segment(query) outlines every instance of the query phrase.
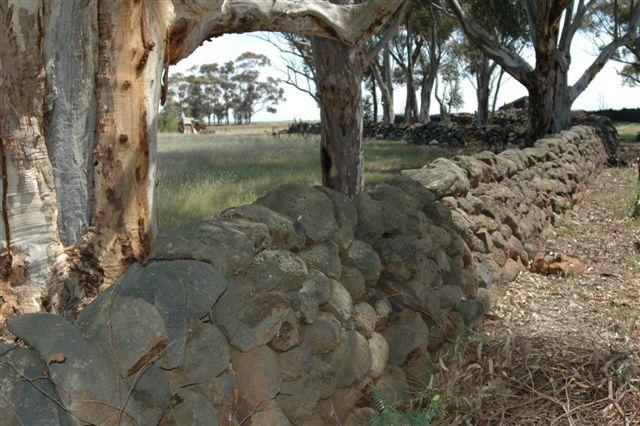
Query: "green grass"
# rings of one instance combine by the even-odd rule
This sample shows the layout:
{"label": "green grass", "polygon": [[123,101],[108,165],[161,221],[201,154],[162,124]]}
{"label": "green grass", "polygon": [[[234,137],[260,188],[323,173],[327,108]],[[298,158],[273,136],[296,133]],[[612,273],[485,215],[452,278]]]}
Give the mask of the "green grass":
{"label": "green grass", "polygon": [[[158,184],[157,193],[159,222],[162,228],[177,219],[193,219],[209,217],[229,207],[250,203],[270,190],[280,185],[291,182],[321,184],[319,145],[319,136],[283,136],[278,139],[259,134],[222,134],[217,131],[215,135],[160,134],[158,140]],[[388,180],[403,169],[419,167],[440,156],[451,156],[458,152],[451,149],[412,146],[400,141],[365,140],[365,182],[369,185]]]}
{"label": "green grass", "polygon": [[632,142],[636,142],[636,138],[638,133],[640,133],[640,123],[628,123],[620,122],[615,124],[619,134],[620,141],[624,143]]}

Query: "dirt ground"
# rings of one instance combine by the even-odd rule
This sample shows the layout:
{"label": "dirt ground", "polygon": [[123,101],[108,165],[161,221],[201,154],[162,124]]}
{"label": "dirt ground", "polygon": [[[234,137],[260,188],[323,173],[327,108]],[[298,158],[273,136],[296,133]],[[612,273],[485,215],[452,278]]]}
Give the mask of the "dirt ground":
{"label": "dirt ground", "polygon": [[[480,333],[469,336],[452,349],[445,359],[439,361],[433,386],[444,402],[446,424],[459,425],[475,424],[532,425],[640,425],[640,223],[630,218],[633,198],[638,190],[637,167],[632,162],[628,167],[604,169],[590,184],[584,195],[584,200],[559,219],[559,224],[543,245],[546,254],[564,254],[577,258],[587,268],[582,275],[568,277],[544,276],[528,272],[522,273],[487,315]],[[626,144],[623,157],[633,159],[640,154],[640,144]],[[437,390],[438,383],[448,383]]]}

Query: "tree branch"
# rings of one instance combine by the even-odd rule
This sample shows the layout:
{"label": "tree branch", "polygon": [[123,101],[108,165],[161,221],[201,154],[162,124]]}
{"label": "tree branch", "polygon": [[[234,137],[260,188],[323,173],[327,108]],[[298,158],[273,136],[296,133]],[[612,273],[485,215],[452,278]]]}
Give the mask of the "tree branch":
{"label": "tree branch", "polygon": [[458,0],[447,0],[448,3],[459,22],[464,32],[470,40],[516,79],[526,87],[530,86],[530,82],[533,72],[533,68],[519,55],[501,46],[478,24],[464,11]]}
{"label": "tree branch", "polygon": [[305,35],[314,35],[339,40],[348,45],[357,45],[378,31],[398,8],[404,0],[368,0],[364,3],[353,5],[337,5],[325,0],[304,1],[294,0],[220,0],[195,3],[173,0],[174,17],[169,36],[169,53],[168,61],[173,64],[190,54],[205,40],[228,33],[242,33],[256,31],[268,31],[287,32]]}
{"label": "tree branch", "polygon": [[381,38],[366,54],[363,63],[364,64],[363,68],[367,68],[373,62],[380,52],[390,41],[394,37],[406,14],[411,0],[404,0],[403,4],[397,10],[394,17],[385,30]]}
{"label": "tree branch", "polygon": [[624,37],[615,38],[607,45],[602,48],[599,54],[590,66],[585,70],[581,76],[569,89],[569,94],[571,101],[574,101],[588,86],[604,66],[608,60],[612,58],[616,51],[626,43],[628,39],[636,34],[640,21],[640,5],[636,5],[629,22],[629,26],[627,32]]}

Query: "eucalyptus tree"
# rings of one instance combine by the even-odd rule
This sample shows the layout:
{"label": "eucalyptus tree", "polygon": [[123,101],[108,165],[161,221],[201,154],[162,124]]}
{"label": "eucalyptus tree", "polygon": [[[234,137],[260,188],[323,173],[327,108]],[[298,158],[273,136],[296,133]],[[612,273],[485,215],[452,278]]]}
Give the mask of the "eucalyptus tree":
{"label": "eucalyptus tree", "polygon": [[[321,161],[323,185],[337,190],[353,198],[364,189],[363,128],[362,84],[364,70],[375,60],[382,49],[396,32],[403,19],[409,5],[409,0],[405,0],[398,9],[382,35],[372,47],[364,46],[366,39],[358,45],[348,45],[341,41],[318,36],[312,37],[312,47],[316,80],[316,87],[320,101],[321,119]],[[332,2],[345,4],[346,0],[332,0]]]}
{"label": "eucalyptus tree", "polygon": [[[525,46],[528,34],[528,24],[522,0],[466,0],[469,5],[469,10],[474,20],[486,28],[492,39],[499,44],[519,54]],[[476,91],[477,108],[476,121],[477,125],[487,125],[490,120],[490,111],[494,109],[504,70],[481,49],[477,48],[474,44],[463,40],[459,40],[457,50],[467,64],[466,70],[472,79],[472,83]],[[490,109],[490,99],[493,94],[494,107]]]}
{"label": "eucalyptus tree", "polygon": [[177,0],[34,0],[26,1],[0,1],[0,13],[4,23],[0,32],[0,145],[2,220],[0,224],[0,298],[20,312],[41,310],[44,299],[53,311],[64,302],[59,295],[71,298],[97,292],[114,281],[132,262],[143,262],[150,251],[156,231],[155,183],[156,179],[156,136],[158,105],[166,96],[168,67],[190,54],[205,40],[224,34],[254,31],[278,31],[329,37],[354,46],[380,29],[403,0],[370,0],[358,5],[335,5],[323,0],[310,2],[298,0],[219,0],[192,2]]}
{"label": "eucalyptus tree", "polygon": [[[588,18],[588,34],[595,44],[599,46],[605,45],[607,40],[613,37],[617,37],[629,31],[628,27],[630,8],[628,2],[610,1],[602,4],[591,13]],[[623,48],[617,51],[613,58],[617,62],[621,63],[623,66],[618,72],[623,79],[624,84],[631,86],[635,86],[640,85],[640,30],[636,28],[635,33],[631,32],[626,39]]]}
{"label": "eucalyptus tree", "polygon": [[[462,29],[469,39],[488,56],[499,64],[508,73],[526,87],[529,93],[529,141],[532,142],[550,132],[556,132],[567,127],[569,123],[571,106],[576,99],[588,86],[602,68],[637,30],[640,19],[640,2],[609,0],[523,0],[523,7],[527,17],[528,27],[528,38],[535,52],[535,65],[528,64],[525,58],[509,47],[492,37],[489,30],[474,18],[468,3],[461,4],[460,0],[445,0],[460,23]],[[601,46],[595,59],[574,83],[569,85],[568,74],[571,63],[571,47],[577,33],[587,28],[586,24],[590,15],[597,7],[612,1],[629,12],[617,15],[616,19],[626,21],[617,23],[626,30],[610,38],[607,43]]]}
{"label": "eucalyptus tree", "polygon": [[415,31],[424,41],[424,47],[417,57],[421,72],[420,90],[421,88],[419,120],[422,124],[430,121],[430,108],[432,95],[440,67],[446,52],[450,47],[455,29],[455,20],[446,14],[429,0],[419,0],[414,3],[412,20]]}

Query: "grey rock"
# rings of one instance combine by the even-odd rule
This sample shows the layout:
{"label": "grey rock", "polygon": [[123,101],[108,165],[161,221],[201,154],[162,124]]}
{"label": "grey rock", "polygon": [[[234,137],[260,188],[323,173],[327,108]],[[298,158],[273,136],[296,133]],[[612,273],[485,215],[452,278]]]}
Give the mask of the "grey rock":
{"label": "grey rock", "polygon": [[293,424],[300,424],[302,419],[311,416],[313,409],[319,400],[321,393],[321,382],[308,376],[305,376],[294,381],[284,382],[282,384],[280,392],[276,398],[276,400],[287,417]]}
{"label": "grey rock", "polygon": [[381,334],[374,332],[371,336],[368,341],[372,359],[371,368],[368,374],[373,380],[381,377],[387,364],[389,355],[389,347],[387,341]]}
{"label": "grey rock", "polygon": [[366,284],[370,286],[375,285],[380,275],[381,269],[381,261],[379,256],[372,246],[365,242],[356,240],[349,247],[347,252],[345,264],[360,270],[365,280]]}
{"label": "grey rock", "polygon": [[431,354],[427,352],[420,352],[414,356],[410,357],[402,367],[404,373],[408,383],[410,383],[413,388],[423,388],[429,385],[434,372],[434,361],[431,357]]}
{"label": "grey rock", "polygon": [[303,334],[306,342],[313,353],[325,352],[333,350],[339,342],[341,337],[341,325],[334,315],[321,312],[314,323],[303,327]]}
{"label": "grey rock", "polygon": [[369,426],[374,423],[376,416],[377,412],[373,408],[369,407],[361,407],[363,408],[358,408],[348,415],[345,421],[345,426]]}
{"label": "grey rock", "polygon": [[354,198],[354,203],[357,210],[358,218],[358,224],[355,233],[355,238],[369,242],[374,241],[381,237],[385,231],[385,225],[386,221],[384,215],[384,211],[382,203],[372,199],[367,193],[363,192]]}
{"label": "grey rock", "polygon": [[192,388],[181,389],[181,390],[172,397],[170,405],[160,423],[161,426],[178,425],[207,426],[216,426],[219,424],[218,415],[208,400],[196,390]]}
{"label": "grey rock", "polygon": [[91,308],[84,311],[78,316],[75,324],[80,330],[85,338],[99,351],[106,360],[112,360],[114,366],[122,377],[128,377],[138,372],[164,352],[168,345],[168,338],[163,319],[155,306],[139,298],[120,296],[111,292],[104,297],[97,299],[91,304]]}
{"label": "grey rock", "polygon": [[326,362],[319,359],[316,359],[315,367],[312,373],[313,377],[319,382],[320,388],[320,398],[324,400],[332,396],[336,392],[337,378],[337,373],[335,367]]}
{"label": "grey rock", "polygon": [[389,362],[394,365],[400,365],[404,364],[408,356],[415,351],[427,352],[429,334],[429,329],[418,313],[410,309],[406,309],[399,314],[395,320],[383,333],[383,335],[387,341],[389,346]]}
{"label": "grey rock", "polygon": [[416,215],[417,209],[414,199],[406,194],[398,188],[385,183],[381,183],[370,188],[366,191],[370,198],[381,203],[382,213],[384,228],[386,234],[406,233],[409,221],[409,215]]}
{"label": "grey rock", "polygon": [[353,315],[355,322],[355,326],[356,330],[368,338],[375,331],[377,322],[379,317],[374,307],[365,302],[360,302],[354,306]]}
{"label": "grey rock", "polygon": [[439,158],[421,169],[407,170],[403,170],[401,174],[411,177],[435,193],[437,198],[440,198],[452,195],[455,196],[464,196],[470,190],[470,183],[465,171],[452,161],[444,158]]}
{"label": "grey rock", "polygon": [[388,365],[383,375],[375,384],[377,390],[385,399],[390,404],[392,404],[407,400],[410,394],[410,388],[403,370],[397,366],[393,365]]}
{"label": "grey rock", "polygon": [[439,296],[442,308],[451,309],[460,301],[465,297],[464,293],[460,287],[455,285],[443,285],[439,290]]}
{"label": "grey rock", "polygon": [[[0,424],[7,425],[19,424],[24,425],[72,425],[72,418],[50,398],[60,400],[53,383],[46,378],[46,367],[39,356],[34,352],[28,349],[7,345],[0,341],[0,411],[1,415]],[[46,397],[43,392],[47,393],[51,398]]]}
{"label": "grey rock", "polygon": [[493,178],[491,167],[476,158],[469,156],[455,156],[453,159],[457,164],[459,166],[466,171],[468,177],[471,185],[473,187],[477,186],[480,182],[490,182]]}
{"label": "grey rock", "polygon": [[232,363],[237,376],[237,383],[240,395],[249,411],[254,410],[260,407],[267,406],[280,390],[281,385],[280,368],[276,354],[266,346],[260,346],[248,352],[238,352],[234,351],[232,355]]}
{"label": "grey rock", "polygon": [[282,381],[290,381],[299,379],[304,375],[314,370],[317,362],[311,352],[308,342],[303,342],[302,344],[286,352],[278,354],[278,359]]}
{"label": "grey rock", "polygon": [[301,288],[307,276],[307,269],[303,260],[295,254],[284,250],[267,250],[258,254],[254,259],[251,265],[237,277],[237,279],[249,283],[255,287],[269,291],[288,291],[297,290]]}
{"label": "grey rock", "polygon": [[304,247],[304,237],[305,233],[304,228],[299,222],[291,219],[264,206],[255,204],[237,207],[222,212],[222,217],[243,218],[264,224],[268,227],[272,240],[271,247],[274,249],[283,249],[296,250]]}
{"label": "grey rock", "polygon": [[220,374],[227,368],[230,358],[230,349],[224,336],[218,328],[212,324],[195,320],[191,322],[185,350],[185,355],[182,365],[178,368],[176,373],[180,377],[182,386],[184,386],[206,382],[213,379]]}
{"label": "grey rock", "polygon": [[333,238],[340,248],[342,250],[346,249],[353,239],[353,236],[357,227],[358,219],[357,211],[352,200],[342,193],[326,187],[315,187],[332,200],[335,210],[336,219],[339,227]]}
{"label": "grey rock", "polygon": [[212,404],[216,407],[221,407],[232,404],[236,398],[236,380],[235,375],[227,371],[207,382],[196,385],[195,388]]}
{"label": "grey rock", "polygon": [[[134,419],[136,424],[144,425],[147,424],[158,424],[167,406],[169,405],[172,394],[168,383],[164,373],[157,365],[151,365],[140,374],[127,379],[127,388],[132,390],[130,400],[136,403],[129,413]],[[133,404],[129,403],[127,409]]]}
{"label": "grey rock", "polygon": [[[28,314],[7,319],[7,328],[41,355],[46,361],[53,358],[65,360],[61,362],[51,362],[48,367],[51,380],[66,391],[60,395],[60,401],[79,417],[96,424],[104,423],[109,417],[116,415],[119,404],[117,397],[119,393],[118,374],[93,346],[86,341],[78,329],[57,315],[47,314]],[[101,401],[105,404],[98,405],[86,401]]]}
{"label": "grey rock", "polygon": [[419,240],[414,237],[404,236],[398,236],[394,237],[381,239],[378,245],[378,250],[380,254],[380,258],[384,267],[384,274],[400,282],[408,280],[416,276],[419,269],[419,265],[425,261],[426,257],[431,251],[431,240]]}
{"label": "grey rock", "polygon": [[465,299],[458,302],[455,307],[455,311],[459,313],[462,317],[466,326],[472,326],[478,321],[481,316],[483,311],[482,306],[480,302],[474,299]]}
{"label": "grey rock", "polygon": [[492,299],[491,292],[485,288],[478,288],[476,295],[476,300],[480,303],[483,313],[489,312],[491,308],[492,304]]}
{"label": "grey rock", "polygon": [[277,352],[285,352],[293,348],[301,343],[302,337],[299,324],[295,314],[291,313],[287,319],[282,323],[278,332],[271,340],[269,343],[270,347]]}
{"label": "grey rock", "polygon": [[337,374],[337,386],[341,388],[346,388],[363,379],[371,369],[372,362],[371,353],[367,340],[358,332],[352,330],[350,331],[345,331],[337,347],[327,355],[327,359],[330,365],[334,367]]}
{"label": "grey rock", "polygon": [[338,279],[340,278],[342,266],[340,259],[338,246],[332,241],[315,244],[301,251],[301,256],[304,260],[309,270],[319,270],[327,276],[331,278]]}
{"label": "grey rock", "polygon": [[193,221],[179,221],[159,233],[150,256],[151,260],[167,260],[190,259],[204,261],[213,265],[225,275],[229,275],[249,265],[254,255],[254,243],[248,236],[238,230],[226,225],[215,219]]}
{"label": "grey rock", "polygon": [[[113,288],[113,292],[121,296],[138,297],[155,306],[162,317],[167,331],[169,346],[167,353],[160,361],[161,366],[168,369],[175,368],[181,363],[187,336],[189,324],[192,319],[199,319],[208,313],[227,287],[227,279],[211,265],[203,262],[187,260],[149,262],[145,267],[135,264],[129,268]],[[109,297],[108,293],[103,293],[79,315],[88,317],[92,315],[90,307],[100,299]]]}
{"label": "grey rock", "polygon": [[274,400],[264,409],[252,414],[251,419],[251,426],[287,426],[291,425],[287,417],[282,410],[276,400]]}
{"label": "grey rock", "polygon": [[427,189],[421,184],[407,176],[394,176],[389,182],[389,184],[401,189],[406,194],[413,198],[416,208],[423,210],[424,208],[429,206],[434,202],[435,198],[433,192]]}
{"label": "grey rock", "polygon": [[289,315],[291,311],[288,302],[282,296],[264,291],[242,283],[238,283],[229,288],[214,307],[212,312],[214,322],[228,339],[231,345],[240,350],[247,352],[270,341],[278,332],[281,325]]}
{"label": "grey rock", "polygon": [[319,312],[319,306],[315,299],[307,294],[302,292],[293,292],[282,295],[288,300],[293,311],[297,319],[307,324],[310,324],[314,322]]}
{"label": "grey rock", "polygon": [[503,268],[505,279],[509,282],[514,281],[520,273],[526,271],[526,269],[523,264],[519,261],[515,261],[510,258],[506,262]]}
{"label": "grey rock", "polygon": [[380,299],[376,300],[374,307],[380,318],[387,318],[391,315],[392,311],[392,307],[387,297],[385,297]]}
{"label": "grey rock", "polygon": [[361,299],[365,292],[365,280],[362,274],[358,269],[348,266],[344,266],[342,269],[342,274],[340,278],[341,283],[349,293],[353,300],[357,300]]}
{"label": "grey rock", "polygon": [[307,236],[315,242],[326,241],[338,232],[339,227],[334,214],[326,214],[334,211],[334,205],[331,199],[322,192],[308,186],[297,184],[286,184],[270,192],[257,200],[256,204],[265,206],[290,218],[298,221],[303,225]]}
{"label": "grey rock", "polygon": [[312,270],[309,274],[304,282],[300,292],[310,296],[320,305],[327,303],[331,296],[331,281],[328,277],[318,270]]}
{"label": "grey rock", "polygon": [[351,296],[341,283],[335,280],[331,280],[331,290],[332,288],[331,296],[327,304],[323,306],[323,308],[336,316],[340,321],[345,322],[351,318],[353,307],[353,302]]}
{"label": "grey rock", "polygon": [[264,250],[268,250],[272,248],[272,242],[273,240],[269,230],[266,224],[252,221],[242,218],[231,217],[229,218],[221,218],[220,223],[242,232],[250,238],[253,243],[254,253],[258,253]]}

